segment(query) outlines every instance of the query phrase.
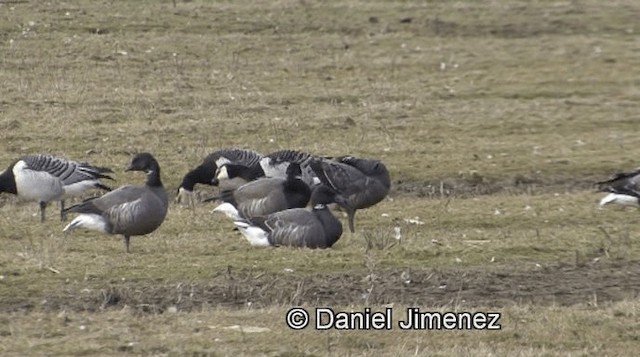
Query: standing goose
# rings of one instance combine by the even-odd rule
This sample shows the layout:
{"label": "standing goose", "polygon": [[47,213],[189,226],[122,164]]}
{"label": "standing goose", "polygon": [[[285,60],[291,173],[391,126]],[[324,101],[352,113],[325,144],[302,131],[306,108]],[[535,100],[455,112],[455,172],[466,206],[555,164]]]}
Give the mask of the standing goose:
{"label": "standing goose", "polygon": [[640,169],[634,170],[636,171],[616,173],[613,178],[595,183],[600,186],[598,191],[610,193],[600,200],[599,207],[601,208],[607,204],[614,203],[626,206],[640,207]]}
{"label": "standing goose", "polygon": [[[306,206],[310,198],[311,191],[307,184],[300,179],[301,172],[298,164],[292,163],[287,167],[287,178],[272,177],[268,177],[249,182],[234,190],[223,190],[219,195],[204,200],[204,202],[219,199],[226,203],[230,204],[237,210],[239,215],[243,217],[263,216],[290,208],[301,208]],[[217,208],[213,210],[225,212],[227,206],[223,206],[219,209]],[[228,173],[226,169],[229,165],[223,165],[221,169]]]}
{"label": "standing goose", "polygon": [[236,226],[252,246],[284,246],[318,248],[329,248],[342,236],[342,224],[328,209],[327,204],[332,203],[339,199],[334,191],[323,185],[319,185],[314,189],[311,198],[312,209],[298,208],[289,209],[264,216],[258,216],[247,219],[233,221]]}
{"label": "standing goose", "polygon": [[120,187],[100,197],[88,200],[82,203],[70,207],[65,211],[81,213],[64,228],[64,232],[81,227],[96,230],[108,234],[120,234],[124,235],[125,251],[129,253],[130,237],[149,234],[154,231],[161,225],[165,218],[168,206],[168,196],[160,178],[160,167],[155,158],[150,153],[140,153],[135,156],[125,171],[145,171],[147,176],[145,185],[140,186],[128,185]]}
{"label": "standing goose", "polygon": [[310,165],[321,182],[336,191],[338,195],[342,198],[337,204],[347,211],[349,228],[352,233],[355,232],[354,223],[355,211],[373,206],[385,198],[390,189],[390,180],[389,173],[384,164],[378,160],[373,160],[357,158],[350,156],[346,156],[331,160],[320,159],[312,161]]}
{"label": "standing goose", "polygon": [[310,162],[319,158],[308,153],[292,150],[280,150],[265,156],[265,157],[260,160],[260,165],[266,177],[286,177],[286,171],[289,164],[294,163],[298,164],[300,166],[302,173],[302,180],[310,186],[320,183],[319,182],[310,166]]}
{"label": "standing goose", "polygon": [[34,154],[25,156],[13,162],[5,171],[0,174],[0,191],[14,194],[22,198],[38,202],[40,209],[40,222],[45,221],[45,210],[49,201],[60,201],[61,207],[60,217],[64,221],[64,199],[82,194],[86,190],[94,188],[110,191],[110,188],[101,183],[101,179],[113,179],[104,173],[113,172],[108,168],[93,166],[85,162],[78,162],[44,154]]}
{"label": "standing goose", "polygon": [[195,184],[203,184],[215,186],[219,183],[214,179],[218,168],[226,163],[235,163],[250,167],[259,167],[259,163],[262,158],[262,155],[252,150],[248,150],[237,148],[223,148],[208,155],[199,166],[188,172],[184,177],[178,191],[178,201],[183,201],[187,203],[191,206],[193,205],[193,191]]}

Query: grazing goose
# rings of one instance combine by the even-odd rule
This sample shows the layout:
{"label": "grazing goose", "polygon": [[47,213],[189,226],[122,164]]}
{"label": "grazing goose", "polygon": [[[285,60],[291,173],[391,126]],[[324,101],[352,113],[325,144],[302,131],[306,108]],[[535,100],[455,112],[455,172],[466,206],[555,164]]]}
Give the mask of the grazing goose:
{"label": "grazing goose", "polygon": [[[204,200],[204,202],[210,201],[218,199],[230,204],[237,210],[239,215],[243,217],[263,216],[290,208],[301,208],[306,206],[310,198],[311,191],[307,184],[300,179],[301,172],[298,164],[292,163],[287,167],[287,178],[272,177],[268,177],[249,182],[234,190],[223,190],[219,195]],[[228,164],[222,166],[222,170],[227,173]],[[221,208],[216,210],[226,212]]]}
{"label": "grazing goose", "polygon": [[625,206],[629,206],[640,207],[640,169],[634,170],[636,171],[628,172],[616,173],[613,178],[595,183],[600,186],[598,191],[610,193],[600,200],[599,207],[601,208],[608,204],[613,203],[619,204]]}
{"label": "grazing goose", "polygon": [[302,172],[302,180],[311,187],[319,183],[313,171],[309,165],[312,160],[319,159],[316,156],[303,152],[292,150],[280,150],[267,155],[260,160],[260,165],[266,177],[286,177],[286,170],[290,163],[294,163],[299,164]]}
{"label": "grazing goose", "polygon": [[195,184],[204,184],[215,186],[219,183],[214,178],[219,167],[226,163],[235,163],[250,167],[255,167],[259,165],[262,155],[252,150],[248,150],[237,148],[223,148],[208,155],[199,166],[190,171],[185,175],[178,191],[177,201],[181,202],[185,202],[193,207],[193,191]]}
{"label": "grazing goose", "polygon": [[350,156],[346,156],[330,160],[321,159],[312,161],[310,165],[321,182],[334,190],[342,199],[337,204],[347,211],[349,228],[351,232],[355,232],[354,227],[355,211],[373,206],[385,198],[390,189],[390,180],[389,173],[384,164],[378,160],[361,159]]}
{"label": "grazing goose", "polygon": [[64,209],[64,199],[70,197],[77,196],[89,189],[94,188],[110,191],[110,188],[101,183],[101,179],[113,179],[104,173],[113,172],[108,168],[93,166],[85,162],[78,162],[44,154],[35,154],[23,157],[13,162],[5,171],[0,174],[0,192],[11,193],[28,200],[38,201],[40,208],[40,222],[45,221],[45,210],[49,201],[60,201],[61,207],[61,219],[65,220]]}
{"label": "grazing goose", "polygon": [[125,250],[128,254],[130,237],[149,234],[158,228],[164,220],[167,212],[168,204],[168,196],[160,178],[160,167],[155,158],[150,153],[140,153],[135,156],[125,171],[145,171],[147,176],[145,185],[141,186],[128,185],[120,187],[100,197],[88,200],[82,203],[70,207],[65,211],[81,213],[64,228],[64,232],[81,227],[96,230],[108,234],[120,234],[124,235]]}
{"label": "grazing goose", "polygon": [[264,216],[260,216],[234,221],[235,225],[249,242],[252,246],[286,246],[316,248],[329,248],[342,236],[342,224],[328,209],[327,204],[332,203],[339,199],[334,191],[323,185],[319,185],[314,189],[311,198],[312,209],[300,208],[289,209]]}

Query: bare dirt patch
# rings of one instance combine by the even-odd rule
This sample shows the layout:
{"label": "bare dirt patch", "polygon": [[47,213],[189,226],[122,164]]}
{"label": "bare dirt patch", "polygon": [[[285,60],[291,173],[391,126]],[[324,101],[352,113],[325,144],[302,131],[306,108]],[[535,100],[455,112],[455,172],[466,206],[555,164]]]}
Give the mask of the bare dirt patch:
{"label": "bare dirt patch", "polygon": [[71,287],[62,295],[18,299],[6,298],[0,308],[5,312],[10,311],[42,309],[49,311],[67,310],[74,311],[91,311],[128,306],[146,313],[161,313],[173,305],[183,312],[218,306],[233,307],[283,305],[341,306],[357,304],[397,304],[436,307],[454,307],[463,308],[486,307],[498,308],[517,304],[552,305],[566,306],[584,303],[598,304],[636,298],[640,291],[640,261],[608,263],[599,262],[579,265],[560,265],[528,270],[514,270],[507,267],[489,271],[469,268],[449,270],[427,269],[396,269],[382,270],[371,273],[366,271],[304,275],[286,274],[275,275],[229,270],[208,281],[164,283],[157,284],[151,281],[128,282],[93,288],[89,293]]}

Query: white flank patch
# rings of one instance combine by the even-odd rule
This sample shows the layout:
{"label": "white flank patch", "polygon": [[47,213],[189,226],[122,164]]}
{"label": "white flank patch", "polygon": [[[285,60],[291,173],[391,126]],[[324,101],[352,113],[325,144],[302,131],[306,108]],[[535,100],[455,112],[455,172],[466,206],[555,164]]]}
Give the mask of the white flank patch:
{"label": "white flank patch", "polygon": [[223,213],[228,217],[234,221],[241,220],[242,218],[237,210],[232,204],[226,202],[219,205],[212,210],[211,213],[219,212]]}
{"label": "white flank patch", "polygon": [[624,206],[628,206],[639,207],[640,205],[637,197],[628,195],[611,193],[606,196],[602,198],[599,204],[599,209],[606,205],[613,203],[618,204]]}
{"label": "white flank patch", "polygon": [[252,246],[261,247],[266,247],[270,246],[268,239],[268,233],[258,227],[252,226],[244,222],[238,221],[233,222],[236,226],[249,242]]}
{"label": "white flank patch", "polygon": [[72,184],[63,186],[65,193],[65,197],[70,197],[77,196],[81,194],[85,191],[89,189],[95,188],[95,184],[100,182],[97,180],[87,180]]}
{"label": "white flank patch", "polygon": [[78,228],[85,228],[102,232],[107,234],[106,227],[106,223],[101,215],[93,214],[81,214],[71,221],[63,230],[64,232]]}

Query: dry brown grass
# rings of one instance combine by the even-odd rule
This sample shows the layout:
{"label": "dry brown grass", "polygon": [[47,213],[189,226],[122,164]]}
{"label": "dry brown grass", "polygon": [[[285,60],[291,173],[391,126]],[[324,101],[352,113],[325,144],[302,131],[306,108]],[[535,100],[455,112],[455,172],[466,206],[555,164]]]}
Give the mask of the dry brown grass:
{"label": "dry brown grass", "polygon": [[[82,231],[65,237],[52,204],[45,224],[38,224],[36,203],[23,203],[4,194],[0,198],[0,320],[1,355],[124,355],[441,355],[632,355],[639,336],[637,327],[639,258],[637,212],[630,209],[596,209],[592,182],[619,170],[637,167],[640,72],[637,15],[640,9],[636,1],[427,1],[280,1],[263,2],[155,1],[0,1],[0,161],[7,164],[21,154],[49,152],[123,169],[132,152],[150,151],[159,159],[165,184],[174,193],[183,175],[209,152],[224,146],[250,147],[264,153],[287,147],[322,154],[352,154],[383,159],[391,171],[394,188],[388,200],[356,215],[357,234],[345,234],[332,250],[252,249],[204,204],[192,210],[172,204],[166,223],[152,235],[132,239],[132,254],[124,255],[121,239]],[[366,306],[378,308],[392,303],[399,315],[405,306],[419,305],[426,310],[502,311],[502,331],[339,332],[289,331],[284,324],[284,311],[297,304],[359,310]],[[115,171],[118,184],[142,181],[142,176]],[[395,243],[395,228],[399,226],[402,238]],[[269,330],[248,333],[252,325]]]}

